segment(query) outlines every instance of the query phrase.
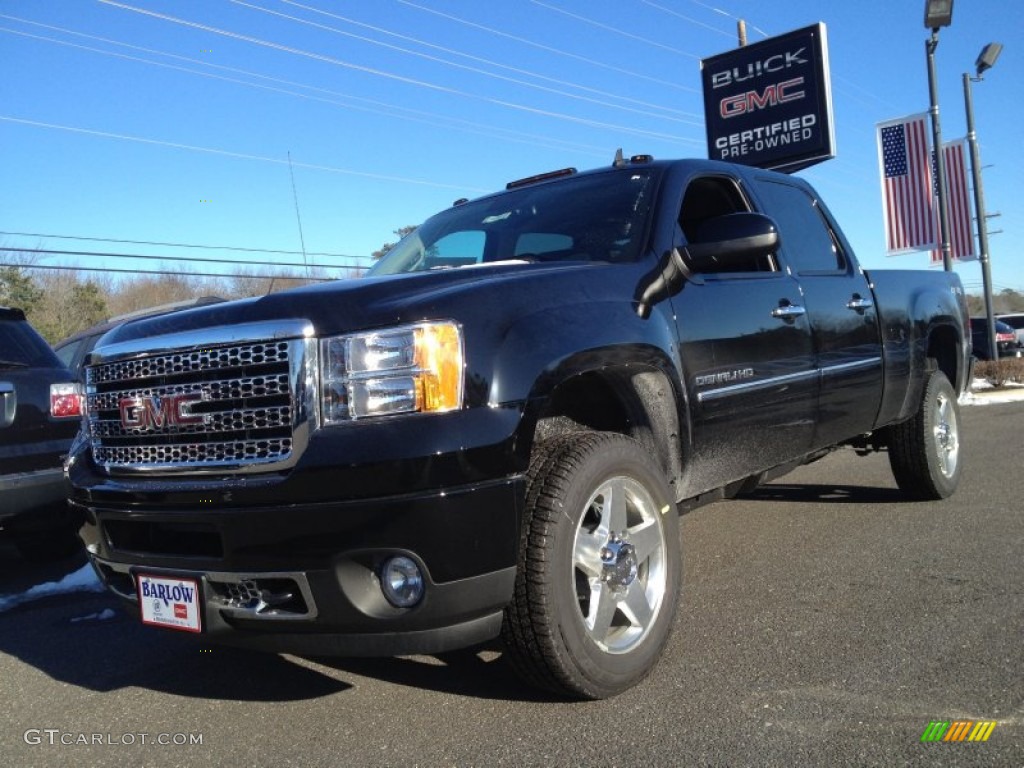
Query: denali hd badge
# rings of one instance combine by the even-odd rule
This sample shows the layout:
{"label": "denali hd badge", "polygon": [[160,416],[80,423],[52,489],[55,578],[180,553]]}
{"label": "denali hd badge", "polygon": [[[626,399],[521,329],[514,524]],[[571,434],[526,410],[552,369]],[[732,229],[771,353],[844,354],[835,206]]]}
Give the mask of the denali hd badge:
{"label": "denali hd badge", "polygon": [[205,423],[203,415],[192,413],[191,406],[204,400],[201,393],[194,392],[159,396],[148,396],[126,397],[120,399],[119,406],[121,424],[124,429],[147,430],[170,428],[180,426]]}

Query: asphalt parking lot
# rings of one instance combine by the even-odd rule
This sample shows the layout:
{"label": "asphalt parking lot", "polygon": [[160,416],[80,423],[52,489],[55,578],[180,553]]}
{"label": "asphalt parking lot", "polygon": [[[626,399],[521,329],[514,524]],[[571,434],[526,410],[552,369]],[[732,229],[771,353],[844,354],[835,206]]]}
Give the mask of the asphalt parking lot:
{"label": "asphalt parking lot", "polygon": [[[504,666],[498,646],[444,656],[372,660],[319,659],[255,654],[206,646],[200,638],[146,628],[116,610],[112,598],[95,591],[73,591],[32,600],[29,590],[75,575],[84,558],[45,567],[28,565],[8,546],[0,547],[0,758],[4,765],[289,766],[604,765],[1024,765],[1024,501],[1024,402],[963,408],[966,474],[958,494],[943,503],[903,503],[882,454],[864,458],[842,451],[768,485],[746,498],[703,508],[683,518],[685,582],[673,640],[652,678],[618,698],[590,704],[551,700],[521,685]],[[932,721],[996,722],[986,742],[921,742]]]}

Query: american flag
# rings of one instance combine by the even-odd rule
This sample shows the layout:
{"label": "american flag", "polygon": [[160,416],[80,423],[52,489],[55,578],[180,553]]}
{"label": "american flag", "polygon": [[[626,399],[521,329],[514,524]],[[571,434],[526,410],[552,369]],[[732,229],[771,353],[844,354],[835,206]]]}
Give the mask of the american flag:
{"label": "american flag", "polygon": [[[974,246],[974,234],[972,224],[972,209],[968,186],[966,156],[966,138],[945,143],[943,147],[946,179],[946,197],[950,237],[951,255],[952,260],[968,261],[977,258]],[[942,264],[941,250],[933,250],[931,260],[933,264]]]}
{"label": "american flag", "polygon": [[929,165],[929,145],[925,113],[877,124],[879,157],[882,174],[882,192],[887,251],[891,255],[934,248],[937,243],[937,228],[933,204],[934,198]]}

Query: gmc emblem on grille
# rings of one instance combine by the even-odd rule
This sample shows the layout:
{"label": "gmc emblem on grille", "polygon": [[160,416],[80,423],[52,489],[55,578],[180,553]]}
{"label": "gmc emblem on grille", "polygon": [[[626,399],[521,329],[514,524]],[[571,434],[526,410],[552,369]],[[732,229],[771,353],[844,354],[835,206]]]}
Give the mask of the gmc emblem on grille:
{"label": "gmc emblem on grille", "polygon": [[120,399],[119,404],[121,425],[125,429],[149,430],[204,423],[203,415],[192,414],[191,406],[203,401],[201,393],[184,393],[160,396],[125,397]]}

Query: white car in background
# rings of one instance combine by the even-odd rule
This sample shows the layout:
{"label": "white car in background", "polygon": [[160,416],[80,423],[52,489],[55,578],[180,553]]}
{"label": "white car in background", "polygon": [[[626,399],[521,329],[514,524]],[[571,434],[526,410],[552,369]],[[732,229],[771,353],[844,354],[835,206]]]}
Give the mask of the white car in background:
{"label": "white car in background", "polygon": [[1009,325],[1014,329],[1018,344],[1024,347],[1024,312],[1018,312],[1016,313],[1008,313],[996,315],[996,319]]}

